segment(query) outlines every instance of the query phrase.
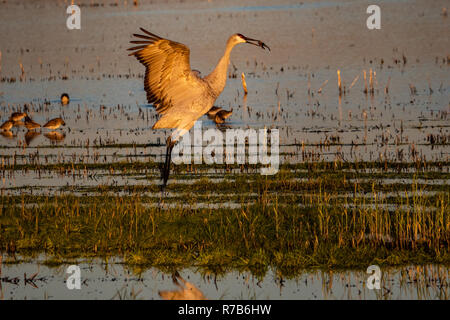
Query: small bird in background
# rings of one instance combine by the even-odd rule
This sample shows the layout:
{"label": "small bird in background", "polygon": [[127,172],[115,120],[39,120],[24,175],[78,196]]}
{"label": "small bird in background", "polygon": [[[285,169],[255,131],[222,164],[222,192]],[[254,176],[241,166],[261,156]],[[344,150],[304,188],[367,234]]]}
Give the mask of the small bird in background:
{"label": "small bird in background", "polygon": [[8,131],[13,127],[14,123],[15,122],[11,120],[7,120],[7,121],[3,123],[0,127],[0,130],[4,131]]}
{"label": "small bird in background", "polygon": [[61,125],[65,126],[65,123],[63,119],[61,118],[54,118],[56,119],[49,120],[43,127],[53,130],[58,129]]}
{"label": "small bird in background", "polygon": [[179,290],[169,291],[159,291],[159,295],[166,300],[207,300],[203,293],[194,285],[192,283],[185,281],[177,272],[172,276],[173,280],[173,283],[179,287]]}
{"label": "small bird in background", "polygon": [[61,104],[63,105],[67,105],[70,101],[69,95],[67,93],[63,93],[61,96],[60,101],[61,99]]}
{"label": "small bird in background", "polygon": [[34,121],[28,116],[26,116],[25,119],[25,127],[29,130],[33,130],[41,127],[42,126],[38,123]]}
{"label": "small bird in background", "polygon": [[12,113],[9,120],[15,121],[13,122],[19,121],[26,117],[28,115],[24,112],[16,112]]}
{"label": "small bird in background", "polygon": [[214,118],[214,122],[217,124],[221,124],[225,122],[225,118],[226,119],[232,115],[233,109],[229,110],[231,111],[223,110],[219,110],[221,111],[217,112]]}

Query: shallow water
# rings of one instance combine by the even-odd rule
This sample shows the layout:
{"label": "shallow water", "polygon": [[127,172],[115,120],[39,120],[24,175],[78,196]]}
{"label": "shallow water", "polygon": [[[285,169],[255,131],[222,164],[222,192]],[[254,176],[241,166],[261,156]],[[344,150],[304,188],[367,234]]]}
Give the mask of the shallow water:
{"label": "shallow water", "polygon": [[[405,1],[384,1],[383,30],[370,33],[365,27],[358,26],[365,15],[356,15],[365,5],[354,1],[328,1],[296,3],[285,1],[279,4],[226,2],[179,4],[175,1],[163,4],[143,4],[137,7],[108,6],[82,8],[85,20],[81,32],[74,33],[67,30],[64,25],[58,28],[61,17],[45,2],[35,6],[27,4],[27,10],[46,17],[45,23],[35,23],[33,32],[46,31],[50,24],[53,28],[44,43],[28,33],[18,40],[14,33],[19,30],[10,28],[12,18],[19,13],[17,7],[9,3],[4,4],[1,42],[11,44],[2,54],[2,77],[15,77],[18,82],[1,84],[0,108],[2,121],[14,110],[22,109],[25,103],[32,105],[30,115],[40,123],[60,115],[66,120],[65,139],[58,146],[71,146],[130,144],[163,144],[167,133],[149,129],[156,120],[156,112],[147,105],[143,88],[143,67],[126,54],[129,37],[140,26],[145,26],[155,32],[161,31],[175,39],[181,34],[192,50],[191,65],[207,74],[221,53],[222,42],[230,24],[260,35],[273,49],[270,54],[256,48],[238,47],[233,54],[227,87],[215,104],[234,111],[228,123],[233,128],[279,128],[281,152],[293,155],[281,157],[283,161],[332,160],[341,157],[348,161],[387,159],[398,161],[413,161],[416,157],[431,160],[448,160],[449,125],[447,117],[449,112],[448,41],[443,31],[448,29],[450,20],[439,14],[445,2],[435,1],[431,6],[420,0],[408,9],[408,15],[400,13]],[[0,155],[26,154],[29,149],[53,144],[41,134],[26,145],[23,128],[13,129],[14,138],[0,137],[1,145],[9,148],[0,150]],[[363,71],[374,70],[374,95],[364,95]],[[58,149],[59,155],[67,158],[76,152],[85,161],[94,161],[93,151],[89,156],[86,149],[63,149]],[[141,156],[164,153],[162,145],[138,150]],[[23,62],[26,73],[25,81],[18,81],[16,56]],[[246,72],[249,96],[242,96],[240,72]],[[339,97],[337,85],[337,68],[348,93]],[[72,102],[63,108],[59,103],[61,92],[69,92]],[[204,37],[198,38],[199,31],[213,23],[215,27]],[[429,143],[430,134],[446,141],[443,145]],[[134,148],[120,148],[120,155],[136,154]],[[337,143],[326,148],[315,146],[333,139]],[[40,157],[56,152],[50,149],[40,148]],[[411,16],[421,20],[421,29],[417,30]],[[415,45],[424,39],[432,44],[428,47]],[[214,124],[205,118],[202,127],[211,128]],[[340,25],[340,34],[330,28],[333,24]],[[98,150],[109,161],[109,151]],[[416,88],[417,93],[411,93],[410,84]],[[389,94],[384,92],[389,79]],[[42,65],[36,63],[37,58],[41,59]],[[64,74],[68,80],[60,80]],[[152,17],[150,25],[147,18]]]}
{"label": "shallow water", "polygon": [[[381,289],[368,289],[366,282],[369,275],[363,271],[305,271],[299,276],[292,279],[279,279],[276,270],[269,270],[262,280],[246,272],[233,271],[220,276],[194,269],[179,270],[180,276],[200,290],[207,299],[338,299],[390,299],[394,300],[413,299],[427,300],[448,299],[450,293],[449,282],[449,269],[442,266],[428,265],[421,267],[412,267],[381,269]],[[42,263],[46,260],[38,260],[16,264],[3,264],[2,269],[0,294],[5,300],[12,299],[161,299],[159,292],[179,290],[172,280],[172,275],[155,268],[145,270],[133,269],[120,264],[120,259],[111,259],[107,262],[99,260],[73,262],[81,268],[81,289],[69,290],[66,285],[68,264],[55,267],[49,267]],[[34,281],[25,283],[24,276],[30,278],[36,273]]]}

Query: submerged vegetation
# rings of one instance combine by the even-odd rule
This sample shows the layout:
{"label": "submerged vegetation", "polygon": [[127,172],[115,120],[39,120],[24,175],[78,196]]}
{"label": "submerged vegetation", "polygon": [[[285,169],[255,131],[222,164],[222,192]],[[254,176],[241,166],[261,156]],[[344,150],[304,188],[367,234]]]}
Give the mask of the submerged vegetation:
{"label": "submerged vegetation", "polygon": [[[405,166],[410,181],[402,181],[406,176],[394,178],[393,174],[401,174],[402,170],[396,171],[391,163],[388,168],[368,173],[365,169],[375,167],[369,163],[360,163],[360,170],[336,168],[336,164],[323,163],[314,167],[305,166],[297,171],[284,165],[278,175],[266,178],[257,174],[229,174],[218,182],[204,176],[190,184],[183,184],[181,180],[175,180],[166,188],[170,195],[162,198],[157,185],[146,184],[147,173],[141,172],[142,184],[129,186],[101,185],[83,190],[83,196],[77,196],[74,192],[40,195],[22,194],[1,196],[0,221],[0,250],[24,256],[46,252],[51,258],[48,263],[61,263],[77,257],[122,257],[127,264],[143,267],[155,266],[169,270],[193,266],[219,273],[223,273],[231,269],[248,270],[262,277],[269,268],[274,268],[284,277],[296,276],[305,268],[367,268],[369,264],[396,265],[436,263],[450,265],[450,238],[449,191],[448,184],[427,184],[427,178],[437,178],[433,174],[436,163],[427,167]],[[385,183],[383,179],[394,179],[395,183]],[[449,179],[444,172],[440,179]],[[442,163],[438,166],[448,167],[448,163]],[[425,180],[420,184],[417,179]]]}

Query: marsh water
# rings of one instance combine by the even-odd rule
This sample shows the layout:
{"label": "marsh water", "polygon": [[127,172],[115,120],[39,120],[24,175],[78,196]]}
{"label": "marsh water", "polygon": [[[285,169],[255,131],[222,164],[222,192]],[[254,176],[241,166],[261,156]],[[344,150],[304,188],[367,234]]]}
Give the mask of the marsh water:
{"label": "marsh water", "polygon": [[[367,287],[368,274],[363,271],[306,271],[301,275],[292,279],[281,279],[274,270],[269,270],[264,278],[259,278],[248,272],[231,271],[221,276],[193,269],[180,270],[179,275],[200,290],[207,299],[356,299],[360,300],[365,299],[449,299],[449,269],[441,266],[428,265],[420,267],[410,266],[382,270],[380,289],[371,289]],[[67,272],[69,265],[51,266],[45,263],[45,256],[33,261],[16,264],[5,264],[2,268],[1,297],[7,299],[160,299],[160,291],[179,290],[172,280],[172,274],[153,268],[144,270],[134,269],[123,265],[119,259],[76,261],[72,264],[79,266],[81,271],[81,289],[68,289],[66,282],[71,272]],[[33,281],[24,281],[24,273],[27,279],[34,276]]]}
{"label": "marsh water", "polygon": [[[27,110],[32,119],[42,124],[52,118],[62,117],[67,125],[54,133],[44,129],[31,134],[21,125],[0,135],[1,179],[1,196],[51,196],[65,194],[77,196],[126,195],[142,186],[141,196],[158,199],[161,194],[145,187],[160,184],[158,166],[143,170],[128,170],[133,163],[158,163],[162,161],[168,131],[151,129],[158,116],[147,102],[143,85],[144,67],[126,52],[132,35],[142,27],[169,39],[184,43],[191,48],[191,66],[207,76],[223,52],[225,41],[231,33],[238,32],[264,41],[272,48],[270,53],[251,46],[240,45],[232,53],[227,86],[215,105],[234,111],[225,124],[231,128],[278,128],[280,133],[280,163],[296,164],[308,162],[430,162],[424,178],[375,168],[357,182],[389,186],[377,195],[382,198],[404,197],[404,191],[396,185],[420,186],[420,193],[430,197],[442,195],[448,202],[449,186],[450,45],[448,35],[450,20],[445,13],[447,1],[380,1],[382,12],[382,30],[367,30],[366,23],[368,1],[277,1],[276,5],[271,1],[139,1],[138,7],[127,1],[81,1],[82,30],[68,30],[65,24],[67,1],[8,1],[0,2],[0,114],[2,123],[13,112]],[[368,275],[362,270],[326,271],[308,270],[293,279],[280,279],[271,268],[261,280],[247,271],[231,271],[218,277],[192,268],[179,271],[183,278],[197,286],[209,299],[448,299],[448,268],[444,265],[409,266],[383,269],[383,290],[370,290],[364,285]],[[84,281],[82,290],[67,290],[64,281],[66,264],[51,268],[45,262],[47,257],[2,264],[2,299],[95,299],[128,298],[159,299],[158,291],[173,288],[171,274],[157,269],[133,270],[119,259],[79,261]],[[194,168],[183,164],[169,182],[167,206],[197,208],[240,208],[243,199],[233,190],[214,190],[220,183],[237,179],[241,171],[224,168]],[[208,192],[189,191],[189,184],[201,184],[206,178],[211,187]],[[240,74],[245,73],[249,93],[244,97]],[[39,280],[24,284],[23,274],[36,274]],[[71,102],[62,106],[59,99],[63,92],[69,93]],[[217,127],[206,117],[202,117],[203,129]],[[346,189],[333,197],[352,197],[354,192]],[[294,171],[298,179],[309,179],[307,172]],[[344,93],[339,94],[337,69],[340,73]],[[27,206],[39,205],[39,199],[29,199]],[[382,205],[390,208],[399,204],[387,201]],[[4,277],[19,279],[17,283],[6,282]],[[260,172],[250,169],[250,180]],[[125,165],[125,170],[116,168],[117,163]],[[257,195],[249,192],[245,201]],[[148,206],[159,206],[156,199]],[[13,258],[5,253],[4,262]]]}

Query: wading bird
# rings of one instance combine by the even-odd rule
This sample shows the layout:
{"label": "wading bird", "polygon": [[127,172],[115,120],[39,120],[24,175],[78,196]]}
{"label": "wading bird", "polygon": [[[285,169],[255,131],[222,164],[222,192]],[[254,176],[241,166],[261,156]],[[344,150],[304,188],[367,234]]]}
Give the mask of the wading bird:
{"label": "wading bird", "polygon": [[206,298],[202,292],[193,284],[185,280],[180,276],[178,272],[177,272],[171,276],[174,284],[178,287],[178,290],[168,291],[159,291],[159,295],[165,300],[206,300]]}
{"label": "wading bird", "polygon": [[25,122],[25,127],[29,130],[33,130],[41,127],[42,126],[38,123],[34,121],[28,116],[26,116],[25,119],[24,124]]}
{"label": "wading bird", "polygon": [[11,120],[7,120],[7,121],[3,123],[0,127],[0,130],[3,131],[8,131],[13,127],[14,123],[15,122]]}
{"label": "wading bird", "polygon": [[214,118],[217,112],[218,112],[223,109],[222,108],[215,106],[213,106],[207,113],[208,117],[210,118]]}
{"label": "wading bird", "polygon": [[1,135],[6,138],[10,139],[14,138],[14,136],[12,132],[10,131],[0,131],[0,135]]}
{"label": "wading bird", "polygon": [[140,40],[134,40],[129,42],[139,45],[128,49],[134,51],[128,55],[135,56],[146,68],[144,84],[148,102],[154,105],[158,114],[163,115],[151,128],[156,129],[176,129],[167,140],[166,158],[162,173],[163,190],[167,182],[170,171],[171,153],[175,144],[194,124],[198,119],[209,111],[225,87],[227,78],[227,70],[232,49],[239,43],[248,43],[271,51],[269,47],[261,41],[246,37],[241,34],[234,34],[227,41],[225,52],[215,68],[210,74],[203,78],[191,70],[190,63],[190,51],[187,46],[158,36],[141,28],[140,29],[144,34],[133,34]]}
{"label": "wading bird", "polygon": [[18,120],[20,121],[13,121],[13,126],[16,127],[23,126],[25,125],[24,121]]}
{"label": "wading bird", "polygon": [[10,119],[11,120],[15,122],[18,121],[22,120],[23,118],[27,116],[28,115],[24,112],[15,112],[11,114]]}
{"label": "wading bird", "polygon": [[219,107],[213,106],[207,113],[208,118],[212,119],[216,124],[221,124],[232,114],[233,110],[232,108],[230,111],[224,110],[223,109]]}
{"label": "wading bird", "polygon": [[44,125],[42,126],[49,129],[54,130],[58,128],[62,125],[65,126],[65,123],[63,119],[61,118],[57,118],[50,120]]}

